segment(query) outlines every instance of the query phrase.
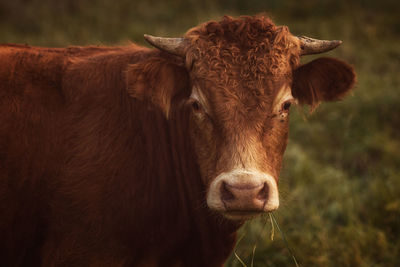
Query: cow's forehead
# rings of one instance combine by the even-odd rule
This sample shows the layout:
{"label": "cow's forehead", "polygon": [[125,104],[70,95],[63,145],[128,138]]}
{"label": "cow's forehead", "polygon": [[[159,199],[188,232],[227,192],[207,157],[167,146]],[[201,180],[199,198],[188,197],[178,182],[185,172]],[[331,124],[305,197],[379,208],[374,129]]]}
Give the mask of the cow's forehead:
{"label": "cow's forehead", "polygon": [[299,62],[299,46],[296,38],[291,35],[287,27],[276,27],[268,18],[262,17],[246,18],[236,19],[226,18],[219,22],[208,22],[193,29],[186,34],[186,38],[191,41],[186,54],[187,65],[191,69],[192,75],[198,78],[208,79],[231,86],[238,85],[238,80],[243,83],[247,83],[250,87],[254,87],[254,83],[260,82],[274,76],[288,75]]}

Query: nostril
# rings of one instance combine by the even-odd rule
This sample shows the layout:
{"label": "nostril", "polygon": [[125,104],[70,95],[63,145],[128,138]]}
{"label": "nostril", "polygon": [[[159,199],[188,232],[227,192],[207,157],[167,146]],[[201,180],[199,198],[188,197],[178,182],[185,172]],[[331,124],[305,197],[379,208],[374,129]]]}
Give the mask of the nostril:
{"label": "nostril", "polygon": [[260,191],[258,193],[256,197],[258,200],[262,200],[265,201],[268,197],[268,186],[265,182],[264,185]]}
{"label": "nostril", "polygon": [[228,188],[225,182],[222,182],[221,189],[220,187],[221,199],[224,201],[230,201],[236,198],[235,197],[233,194]]}

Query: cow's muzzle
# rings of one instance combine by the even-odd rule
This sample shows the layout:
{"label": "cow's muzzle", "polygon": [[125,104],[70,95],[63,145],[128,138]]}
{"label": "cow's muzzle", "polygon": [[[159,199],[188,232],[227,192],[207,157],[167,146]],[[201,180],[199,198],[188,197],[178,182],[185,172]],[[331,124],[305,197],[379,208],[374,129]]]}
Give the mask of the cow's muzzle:
{"label": "cow's muzzle", "polygon": [[237,169],[229,172],[222,173],[211,183],[207,198],[207,203],[210,209],[221,212],[227,218],[235,220],[245,220],[253,217],[265,212],[269,212],[277,209],[279,205],[279,200],[277,186],[275,179],[270,175],[265,173],[249,170]]}

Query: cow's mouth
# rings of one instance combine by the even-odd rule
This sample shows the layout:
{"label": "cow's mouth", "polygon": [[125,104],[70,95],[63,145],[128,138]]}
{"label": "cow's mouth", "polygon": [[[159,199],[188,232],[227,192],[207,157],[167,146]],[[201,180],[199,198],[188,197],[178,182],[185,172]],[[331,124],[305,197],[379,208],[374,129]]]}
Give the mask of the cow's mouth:
{"label": "cow's mouth", "polygon": [[222,215],[226,218],[231,220],[242,221],[251,219],[260,215],[265,212],[262,210],[251,210],[247,211],[245,210],[242,210],[238,211],[226,211],[222,212]]}

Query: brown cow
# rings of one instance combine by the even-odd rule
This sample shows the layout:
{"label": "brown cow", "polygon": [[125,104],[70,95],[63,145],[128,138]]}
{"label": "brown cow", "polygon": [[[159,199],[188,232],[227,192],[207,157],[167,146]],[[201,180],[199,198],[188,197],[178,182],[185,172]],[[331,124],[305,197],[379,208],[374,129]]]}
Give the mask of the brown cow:
{"label": "brown cow", "polygon": [[277,209],[279,204],[277,185],[283,154],[287,143],[289,108],[292,102],[314,106],[321,102],[341,99],[353,86],[355,78],[354,70],[347,64],[334,58],[320,58],[303,65],[298,64],[301,55],[324,52],[340,45],[339,41],[321,41],[291,35],[287,28],[275,26],[267,17],[255,16],[236,19],[226,17],[220,22],[209,22],[192,29],[182,38],[162,38],[146,36],[147,40],[159,49],[151,49],[135,46],[109,48],[101,47],[39,48],[6,44],[0,47],[0,257],[2,266],[221,266],[230,254],[235,242],[236,232],[244,221],[258,214]]}

